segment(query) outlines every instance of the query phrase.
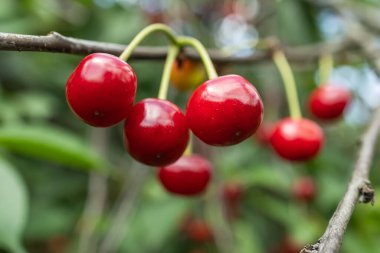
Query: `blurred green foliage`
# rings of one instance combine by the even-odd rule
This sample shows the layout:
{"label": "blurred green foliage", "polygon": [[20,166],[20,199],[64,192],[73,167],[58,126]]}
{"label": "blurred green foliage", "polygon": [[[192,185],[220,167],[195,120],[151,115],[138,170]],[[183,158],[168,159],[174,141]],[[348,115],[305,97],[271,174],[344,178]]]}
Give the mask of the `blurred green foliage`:
{"label": "blurred green foliage", "polygon": [[[130,167],[134,165],[124,151],[121,126],[112,127],[105,154],[99,154],[90,142],[91,129],[70,112],[65,99],[65,82],[83,56],[36,52],[10,52],[0,51],[0,249],[22,253],[24,245],[28,252],[76,252],[82,227],[81,217],[87,196],[87,184],[91,171],[101,170],[108,175],[108,202],[100,223],[96,228],[96,235],[101,238],[108,232],[113,205],[118,204],[118,197],[123,188],[133,184],[133,177],[129,175]],[[326,136],[325,148],[317,158],[307,163],[290,163],[277,158],[269,147],[261,145],[254,137],[234,147],[222,148],[211,148],[216,177],[223,182],[239,182],[247,190],[238,205],[239,217],[228,220],[235,242],[236,253],[255,253],[270,252],[288,238],[298,247],[315,240],[322,234],[345,189],[356,159],[357,144],[366,122],[355,125],[343,120],[323,125]],[[0,32],[43,35],[53,31],[78,38],[127,44],[136,33],[156,18],[161,18],[180,33],[195,36],[210,47],[216,47],[215,30],[225,15],[223,1],[144,1],[80,0],[74,1],[44,0],[2,0],[0,7]],[[188,214],[207,220],[207,203],[210,193],[198,198],[184,199],[167,195],[157,181],[155,169],[140,168],[149,170],[148,179],[142,184],[138,200],[132,203],[133,212],[125,224],[124,238],[118,252],[148,252],[185,253],[199,248],[205,252],[219,252],[214,242],[202,243],[192,242],[181,230],[181,221]],[[304,1],[278,1],[259,1],[264,15],[257,14],[263,20],[257,24],[251,20],[260,37],[277,36],[284,43],[297,46],[319,41],[324,37],[319,18],[322,11]],[[221,73],[234,73],[243,75],[254,84],[262,95],[265,106],[265,121],[274,121],[287,115],[286,103],[280,79],[272,63],[253,65],[218,66]],[[380,247],[380,210],[378,206],[359,205],[349,225],[342,249],[344,253],[376,253]],[[163,65],[162,61],[131,61],[139,80],[136,100],[157,95]],[[298,177],[312,175],[318,187],[317,197],[311,204],[301,203],[292,197],[292,184]],[[316,65],[294,66],[301,102],[303,106],[309,93],[316,85]],[[376,170],[380,164],[378,147],[375,152],[371,181],[376,188],[380,182],[380,177]],[[168,97],[184,108],[189,94],[180,94],[172,88]],[[344,62],[360,72],[366,65],[363,59]],[[143,42],[147,45],[165,45],[165,40],[157,35]],[[360,97],[361,83],[353,88],[356,97]],[[378,9],[377,0],[367,2]],[[148,9],[160,3],[164,8]],[[302,106],[304,114],[308,116],[306,108]]]}

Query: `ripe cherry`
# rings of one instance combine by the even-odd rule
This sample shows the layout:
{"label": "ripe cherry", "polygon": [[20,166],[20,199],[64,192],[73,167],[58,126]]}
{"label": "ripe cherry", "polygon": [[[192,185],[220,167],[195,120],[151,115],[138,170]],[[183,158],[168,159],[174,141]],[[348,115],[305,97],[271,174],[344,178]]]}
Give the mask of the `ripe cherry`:
{"label": "ripe cherry", "polygon": [[279,156],[285,159],[292,161],[304,161],[312,158],[317,155],[321,148],[323,143],[324,137],[322,129],[314,122],[310,120],[306,119],[299,119],[285,118],[277,123],[271,138],[271,142],[272,146]]}
{"label": "ripe cherry", "polygon": [[222,190],[223,190],[222,195],[223,193],[223,201],[226,209],[226,213],[228,218],[235,218],[239,216],[239,211],[240,203],[245,193],[245,188],[241,183],[232,181],[224,184]]}
{"label": "ripe cherry", "polygon": [[189,133],[185,116],[177,106],[166,100],[148,98],[137,103],[131,108],[129,117],[126,119],[124,127],[124,138],[126,148],[130,155],[138,161],[147,165],[156,166],[164,166],[173,163],[180,157],[186,148],[189,137]]}
{"label": "ripe cherry", "polygon": [[195,90],[188,103],[186,114],[188,123],[190,128],[197,137],[207,144],[217,146],[226,146],[236,144],[244,140],[253,134],[262,122],[263,114],[263,104],[257,90],[247,80],[240,76],[236,75],[227,75],[212,79],[207,81]]}
{"label": "ripe cherry", "polygon": [[270,253],[299,253],[302,249],[302,247],[296,242],[288,236],[285,236],[282,240],[278,246],[270,251]]}
{"label": "ripe cherry", "polygon": [[240,183],[231,181],[232,182],[228,182],[223,185],[223,198],[225,203],[230,206],[234,206],[238,204],[241,200],[244,195],[245,191],[245,187]]}
{"label": "ripe cherry", "polygon": [[293,186],[293,194],[295,198],[301,201],[309,202],[313,200],[316,194],[316,186],[314,181],[313,178],[309,177],[304,177],[302,178],[301,178],[296,181],[295,182]]}
{"label": "ripe cherry", "polygon": [[197,195],[204,192],[210,180],[212,172],[212,167],[210,162],[206,159],[198,155],[190,155],[188,156],[183,156],[173,163],[169,165],[160,168],[158,174],[160,181],[167,191],[176,194],[188,196],[192,196]]}
{"label": "ripe cherry", "polygon": [[310,112],[316,117],[323,120],[329,120],[336,119],[342,116],[343,112],[347,106],[351,99],[351,92],[346,88],[342,86],[334,85],[330,85],[326,84],[315,89],[312,93],[309,98],[309,102],[308,103]]}
{"label": "ripe cherry", "polygon": [[254,136],[258,143],[264,146],[269,145],[270,145],[271,136],[272,136],[274,128],[274,124],[272,123],[267,122],[263,122],[259,127],[256,132]]}
{"label": "ripe cherry", "polygon": [[193,89],[197,87],[202,84],[206,78],[206,74],[203,65],[197,62],[190,60],[178,60],[174,62],[172,67],[170,79],[172,85],[181,91],[185,91]]}
{"label": "ripe cherry", "polygon": [[71,74],[67,82],[66,89],[66,96],[69,106],[76,115],[88,124],[97,127],[107,127],[118,123],[126,118],[129,110],[133,103],[135,97],[137,81],[136,76],[131,66],[117,57],[112,55],[100,53],[95,53],[85,57]]}
{"label": "ripe cherry", "polygon": [[184,231],[188,237],[192,240],[196,242],[204,243],[205,242],[209,242],[213,240],[213,233],[212,229],[209,225],[209,224],[204,221],[200,219],[198,219],[194,218],[190,220],[185,224],[184,225]]}

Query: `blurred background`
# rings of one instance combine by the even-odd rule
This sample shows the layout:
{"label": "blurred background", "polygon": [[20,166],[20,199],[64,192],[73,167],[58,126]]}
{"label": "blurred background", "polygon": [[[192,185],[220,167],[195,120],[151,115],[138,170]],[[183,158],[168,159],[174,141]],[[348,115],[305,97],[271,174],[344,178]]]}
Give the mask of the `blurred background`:
{"label": "blurred background", "polygon": [[[284,161],[275,154],[268,143],[268,134],[263,127],[251,138],[238,145],[224,148],[207,147],[196,142],[196,150],[208,156],[214,167],[214,182],[202,196],[193,198],[176,197],[166,192],[158,182],[155,168],[146,167],[132,161],[123,146],[122,124],[106,130],[91,128],[75,117],[66,103],[65,94],[66,79],[84,56],[42,52],[0,52],[0,252],[62,253],[66,252],[179,253],[225,252],[232,253],[283,253],[298,252],[306,244],[318,239],[343,195],[357,157],[357,144],[375,108],[380,105],[380,80],[366,60],[355,49],[334,55],[335,63],[330,80],[346,87],[353,93],[353,98],[342,119],[332,122],[319,122],[325,132],[326,140],[320,155],[309,162],[295,163]],[[91,40],[127,44],[143,27],[156,22],[166,23],[179,34],[195,36],[208,48],[217,48],[237,57],[246,57],[256,53],[255,47],[260,40],[273,35],[284,45],[294,47],[340,38],[345,35],[345,23],[331,8],[300,0],[200,0],[186,1],[164,0],[2,0],[0,4],[0,32],[40,35],[55,31],[67,36]],[[245,77],[257,88],[263,99],[265,108],[264,125],[268,127],[279,119],[288,116],[287,104],[281,79],[273,63],[268,60],[259,63],[216,65],[220,74],[239,74]],[[342,253],[380,252],[380,209],[377,202],[374,207],[359,204],[352,218],[343,242]],[[157,95],[164,61],[135,60],[129,62],[138,76],[138,90],[136,100]],[[311,117],[305,105],[310,92],[317,87],[319,82],[317,61],[291,64],[295,73],[301,108],[305,117]],[[376,34],[380,35],[380,6],[377,0],[336,1]],[[181,92],[172,86],[168,98],[184,109],[190,92]],[[375,190],[379,185],[380,155],[377,147],[370,177]],[[153,46],[167,45],[167,40],[158,34],[144,40],[144,45]],[[296,185],[300,180],[304,183],[300,190]]]}

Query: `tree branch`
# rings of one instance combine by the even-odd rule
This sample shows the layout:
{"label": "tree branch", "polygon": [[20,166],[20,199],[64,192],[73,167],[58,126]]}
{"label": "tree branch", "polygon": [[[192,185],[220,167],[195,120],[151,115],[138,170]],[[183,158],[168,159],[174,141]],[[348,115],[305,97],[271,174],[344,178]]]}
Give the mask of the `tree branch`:
{"label": "tree branch", "polygon": [[374,198],[374,192],[369,181],[368,176],[373,155],[375,143],[380,131],[380,106],[376,112],[372,121],[362,138],[361,147],[359,151],[358,158],[349,184],[347,190],[332,217],[325,232],[319,240],[314,244],[305,246],[301,253],[316,253],[320,252],[327,253],[334,253],[339,252],[347,225],[355,208],[357,202],[369,203],[373,204]]}
{"label": "tree branch", "polygon": [[370,60],[372,64],[377,75],[380,76],[380,57],[378,57],[380,50],[380,46],[378,41],[378,37],[377,37],[367,30],[360,22],[353,19],[348,11],[348,10],[337,9],[338,13],[342,16],[345,22],[345,28],[347,36],[360,47],[362,51],[364,56]]}
{"label": "tree branch", "polygon": [[[116,55],[120,55],[127,45],[86,40],[69,37],[64,36],[56,32],[52,32],[45,36],[26,35],[6,33],[0,33],[0,50],[15,51],[28,51],[51,52],[84,55],[96,52],[102,52]],[[318,43],[311,45],[294,48],[284,47],[285,52],[290,61],[299,62],[311,61],[316,59],[323,53],[338,53],[353,48],[355,44],[350,40],[346,38],[341,38],[336,40],[328,42]],[[209,49],[210,56],[215,63],[231,63],[235,64],[254,63],[271,60],[271,54],[270,50],[257,50],[252,56],[242,57],[232,56],[220,50],[214,49]],[[165,58],[167,51],[166,47],[138,47],[130,59],[140,60],[144,59],[149,60],[161,60]],[[185,49],[183,54],[192,59],[200,59],[198,54],[193,49]]]}

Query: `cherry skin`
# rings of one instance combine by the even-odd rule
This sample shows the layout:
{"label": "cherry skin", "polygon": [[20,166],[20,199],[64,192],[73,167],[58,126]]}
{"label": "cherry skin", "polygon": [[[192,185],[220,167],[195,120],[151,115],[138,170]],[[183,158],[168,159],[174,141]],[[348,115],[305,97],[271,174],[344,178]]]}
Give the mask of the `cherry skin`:
{"label": "cherry skin", "polygon": [[317,155],[323,145],[324,137],[322,129],[314,122],[310,120],[306,119],[299,119],[285,118],[278,122],[275,127],[274,131],[271,138],[271,142],[272,146],[278,155],[283,158],[292,161],[305,161],[311,159]]}
{"label": "cherry skin", "polygon": [[316,193],[316,186],[314,181],[313,178],[309,177],[303,177],[295,181],[295,182],[293,186],[293,194],[296,199],[302,201],[308,202],[312,201],[315,197]]}
{"label": "cherry skin", "polygon": [[164,166],[173,163],[180,157],[186,148],[189,137],[189,131],[187,125],[185,116],[177,106],[166,100],[152,98],[148,98],[140,101],[131,108],[129,116],[125,121],[124,130],[124,138],[126,149],[133,158],[144,164],[152,166]]}
{"label": "cherry skin", "polygon": [[210,180],[212,173],[212,166],[208,160],[198,155],[191,155],[187,156],[183,156],[173,163],[169,165],[160,168],[158,176],[160,181],[167,191],[175,194],[187,196],[192,196],[197,195],[205,191]]}
{"label": "cherry skin", "polygon": [[326,84],[315,89],[312,93],[309,98],[308,104],[310,112],[316,117],[323,120],[331,120],[336,119],[341,117],[344,111],[351,99],[351,92],[346,88],[342,86],[334,85],[330,85]]}
{"label": "cherry skin", "polygon": [[203,66],[199,63],[189,60],[184,60],[180,61],[178,60],[174,62],[172,67],[170,79],[172,85],[181,91],[185,91],[193,89],[197,87],[203,83],[206,78],[206,74]]}
{"label": "cherry skin", "polygon": [[207,144],[217,146],[227,146],[236,144],[246,139],[253,134],[262,122],[263,114],[263,104],[257,90],[247,80],[240,76],[236,75],[227,75],[212,79],[207,81],[197,88],[192,95],[187,105],[186,115],[189,127],[197,137]]}
{"label": "cherry skin", "polygon": [[117,57],[112,55],[101,53],[95,53],[85,57],[71,74],[66,85],[66,95],[67,101],[72,111],[87,124],[97,127],[108,127],[118,123],[123,120],[128,116],[128,112],[133,103],[135,97],[137,81],[136,76],[131,66]]}

